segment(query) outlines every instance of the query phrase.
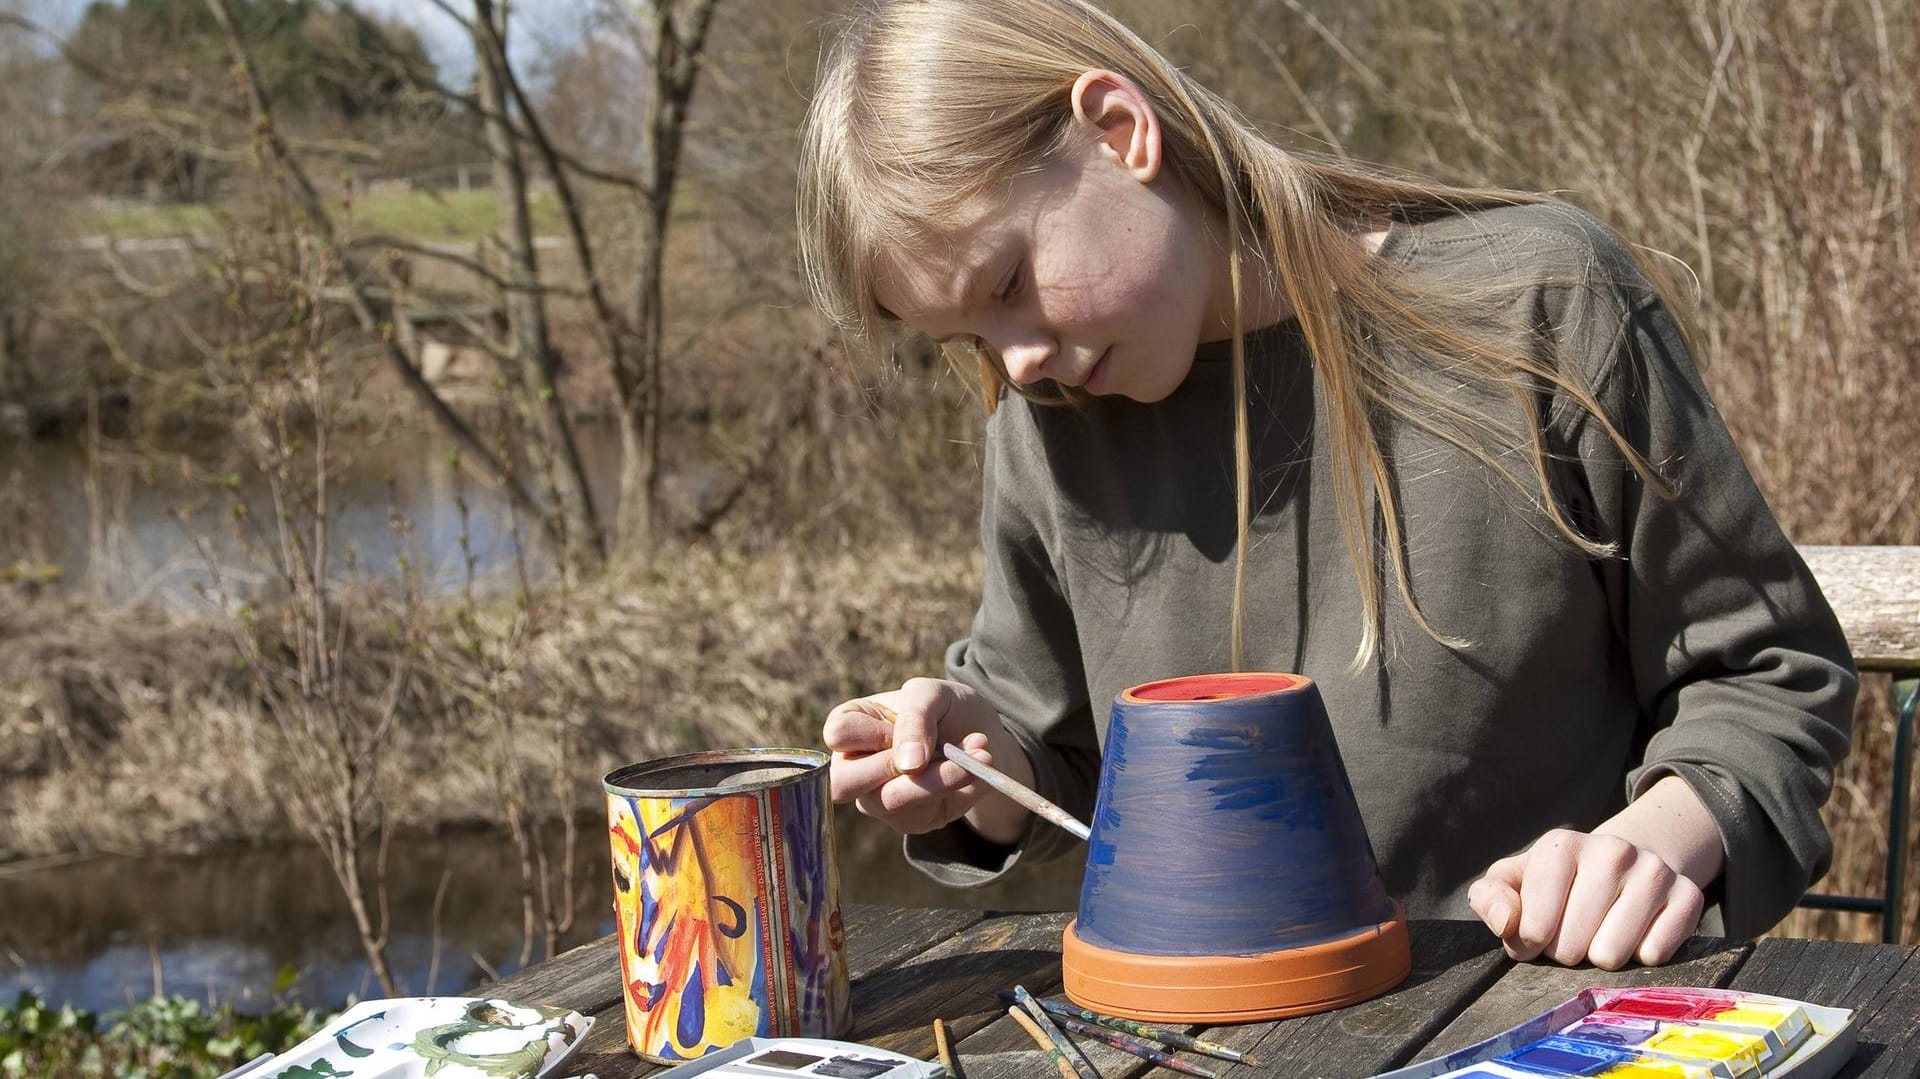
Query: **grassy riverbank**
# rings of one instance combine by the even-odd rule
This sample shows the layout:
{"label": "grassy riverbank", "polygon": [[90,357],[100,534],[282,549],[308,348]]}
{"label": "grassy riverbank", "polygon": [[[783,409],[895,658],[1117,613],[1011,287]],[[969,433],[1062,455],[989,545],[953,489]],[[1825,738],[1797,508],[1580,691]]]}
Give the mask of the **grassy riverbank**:
{"label": "grassy riverbank", "polygon": [[[597,777],[614,764],[699,746],[813,742],[824,710],[847,696],[937,669],[942,647],[967,622],[977,590],[977,567],[966,552],[902,545],[799,558],[771,550],[747,558],[693,548],[661,554],[654,569],[618,573],[589,587],[479,603],[469,612],[458,599],[427,604],[416,645],[390,625],[375,625],[347,645],[341,666],[365,672],[393,671],[399,651],[409,651],[409,681],[370,787],[396,826],[424,829],[471,823],[499,826],[500,715],[508,715],[527,787],[589,811],[599,805]],[[300,835],[279,786],[301,766],[300,750],[262,709],[229,620],[217,615],[104,608],[76,599],[18,596],[0,604],[0,862],[75,850],[184,851],[237,842],[276,842]],[[368,674],[347,704],[373,708],[390,684]],[[566,759],[553,752],[556,738],[572,742]],[[474,641],[513,642],[509,652]]]}
{"label": "grassy riverbank", "polygon": [[[358,196],[351,204],[337,203],[329,207],[353,230],[427,242],[473,242],[492,235],[498,226],[498,201],[492,189],[436,191],[424,190],[379,191]],[[103,237],[113,241],[177,238],[216,238],[222,228],[215,209],[205,204],[107,201],[86,206],[68,224],[77,237]],[[555,233],[563,226],[556,201],[549,192],[535,191],[528,201],[536,232]]]}

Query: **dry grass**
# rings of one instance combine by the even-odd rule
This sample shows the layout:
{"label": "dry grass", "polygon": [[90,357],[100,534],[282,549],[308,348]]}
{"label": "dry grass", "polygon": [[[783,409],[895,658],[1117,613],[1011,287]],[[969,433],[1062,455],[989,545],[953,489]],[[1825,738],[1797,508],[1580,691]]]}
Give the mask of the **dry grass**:
{"label": "dry grass", "polygon": [[[624,573],[573,593],[540,595],[523,660],[501,680],[505,698],[535,731],[569,724],[582,737],[577,774],[567,777],[583,811],[600,805],[596,777],[618,763],[718,744],[813,743],[818,722],[833,702],[933,668],[953,626],[965,624],[977,589],[977,569],[964,553],[902,544],[823,558],[769,555],[748,560],[691,548],[661,562],[671,570]],[[11,595],[0,607],[0,817],[0,861],[68,850],[149,851],[286,840],[297,834],[268,786],[289,762],[246,688],[225,630],[208,618],[100,608],[73,601]],[[498,823],[484,726],[443,705],[451,695],[423,686],[388,748],[392,811],[402,826]],[[478,677],[449,618],[442,618],[428,639],[449,682]],[[512,602],[480,611],[482,625],[514,618]],[[525,761],[544,760],[538,747],[526,747]],[[375,634],[353,647],[383,648]]]}

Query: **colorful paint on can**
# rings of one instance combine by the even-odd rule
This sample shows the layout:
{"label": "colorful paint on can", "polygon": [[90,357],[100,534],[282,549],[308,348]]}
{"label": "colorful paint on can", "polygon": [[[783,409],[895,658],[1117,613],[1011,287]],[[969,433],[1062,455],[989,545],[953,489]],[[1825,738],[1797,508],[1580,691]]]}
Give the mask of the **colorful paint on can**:
{"label": "colorful paint on can", "polygon": [[851,1029],[826,753],[806,749],[770,748],[695,753],[626,766],[605,776],[616,917],[629,1044],[639,1056],[664,1064],[694,1059],[748,1037],[840,1037]]}

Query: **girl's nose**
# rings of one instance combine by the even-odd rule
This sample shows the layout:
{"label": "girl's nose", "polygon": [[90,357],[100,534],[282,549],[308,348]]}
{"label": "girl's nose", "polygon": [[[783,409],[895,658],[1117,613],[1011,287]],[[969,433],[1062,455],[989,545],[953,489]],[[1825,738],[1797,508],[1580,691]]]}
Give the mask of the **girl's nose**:
{"label": "girl's nose", "polygon": [[1026,385],[1046,376],[1046,367],[1057,351],[1051,340],[1037,338],[1007,343],[999,351],[1009,378],[1017,384]]}

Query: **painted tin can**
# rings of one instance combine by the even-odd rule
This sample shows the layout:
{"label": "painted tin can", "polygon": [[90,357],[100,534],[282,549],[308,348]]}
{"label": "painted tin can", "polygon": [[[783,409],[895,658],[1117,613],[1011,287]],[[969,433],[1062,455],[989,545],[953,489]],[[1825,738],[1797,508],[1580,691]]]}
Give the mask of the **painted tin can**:
{"label": "painted tin can", "polygon": [[661,1064],[692,1060],[751,1036],[837,1037],[849,1032],[851,1017],[833,839],[827,753],[807,749],[767,748],[692,753],[622,767],[605,776],[617,928],[629,1044],[638,1055]]}

